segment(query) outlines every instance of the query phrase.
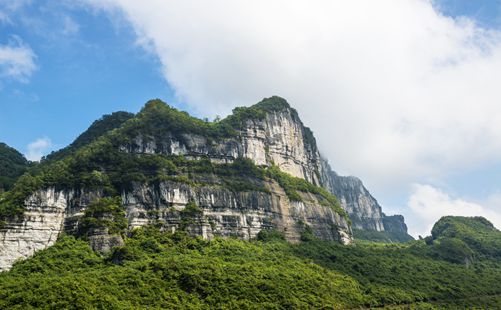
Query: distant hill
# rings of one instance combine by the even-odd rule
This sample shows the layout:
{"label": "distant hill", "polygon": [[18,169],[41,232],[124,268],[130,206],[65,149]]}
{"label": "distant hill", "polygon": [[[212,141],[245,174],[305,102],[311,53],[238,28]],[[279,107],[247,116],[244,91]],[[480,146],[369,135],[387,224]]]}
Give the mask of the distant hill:
{"label": "distant hill", "polygon": [[42,161],[53,161],[61,159],[66,156],[67,156],[79,148],[89,144],[113,129],[119,128],[122,125],[128,120],[134,117],[134,114],[132,113],[122,111],[118,111],[111,114],[107,114],[103,116],[99,119],[93,122],[89,128],[84,132],[77,137],[70,145],[60,150],[53,152],[45,157]]}
{"label": "distant hill", "polygon": [[432,245],[437,256],[448,260],[454,262],[470,264],[472,260],[482,258],[501,259],[501,232],[494,227],[488,220],[482,217],[469,217],[447,216],[440,219],[434,226],[432,230],[432,236],[426,238],[427,243]]}
{"label": "distant hill", "polygon": [[0,143],[0,192],[9,190],[20,176],[25,173],[29,165],[29,161],[19,152],[15,149],[9,146],[4,143]]}

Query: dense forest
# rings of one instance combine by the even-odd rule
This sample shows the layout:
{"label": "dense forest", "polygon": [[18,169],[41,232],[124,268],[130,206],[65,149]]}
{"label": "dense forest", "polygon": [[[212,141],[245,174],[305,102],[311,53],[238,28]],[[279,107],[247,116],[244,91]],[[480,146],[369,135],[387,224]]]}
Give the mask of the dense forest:
{"label": "dense forest", "polygon": [[153,226],[137,229],[127,234],[125,245],[104,256],[94,252],[82,238],[62,235],[54,247],[38,252],[34,257],[16,264],[11,271],[0,274],[0,308],[28,309],[33,308],[94,308],[117,309],[159,308],[284,309],[308,308],[351,309],[389,306],[393,309],[480,309],[501,307],[501,265],[499,254],[501,246],[501,233],[483,218],[446,217],[437,222],[433,230],[433,235],[423,240],[400,244],[360,242],[350,246],[313,239],[297,244],[288,244],[277,231],[264,231],[253,241],[217,238],[210,241],[188,236],[181,231],[174,234],[163,232]]}

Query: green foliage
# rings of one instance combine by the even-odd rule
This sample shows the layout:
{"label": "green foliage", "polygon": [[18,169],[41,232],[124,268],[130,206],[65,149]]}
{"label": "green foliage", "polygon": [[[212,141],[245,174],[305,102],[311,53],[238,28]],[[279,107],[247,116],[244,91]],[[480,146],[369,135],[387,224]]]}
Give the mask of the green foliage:
{"label": "green foliage", "polygon": [[145,106],[131,122],[127,122],[123,127],[119,137],[125,141],[130,138],[134,138],[140,134],[144,137],[164,138],[170,134],[181,140],[184,139],[183,134],[194,134],[213,139],[217,139],[234,136],[236,133],[232,127],[226,122],[208,122],[191,116],[187,113],[176,109],[169,106],[160,100],[157,99],[148,101]]}
{"label": "green foliage", "polygon": [[434,254],[441,259],[454,263],[469,265],[471,261],[472,263],[474,253],[467,244],[460,239],[456,238],[441,238],[433,243]]}
{"label": "green foliage", "polygon": [[26,173],[18,179],[13,188],[9,191],[0,196],[0,220],[4,220],[16,217],[22,216],[24,211],[24,202],[28,196],[34,192],[42,187],[43,183],[42,179],[38,176],[33,176],[28,173]]}
{"label": "green foliage", "polygon": [[102,198],[88,205],[82,218],[79,223],[77,235],[85,237],[97,230],[107,229],[109,234],[123,234],[128,225],[124,210],[121,205],[121,197],[116,197],[114,198]]}
{"label": "green foliage", "polygon": [[408,242],[414,240],[410,235],[400,232],[385,231],[363,230],[357,229],[353,229],[353,233],[355,240],[363,240],[377,242],[391,243],[396,242],[398,243],[403,242]]}
{"label": "green foliage", "polygon": [[285,241],[285,237],[284,233],[276,229],[262,229],[257,235],[257,240],[264,242],[281,241]]}
{"label": "green foliage", "polygon": [[180,230],[184,231],[189,226],[187,225],[194,224],[201,217],[203,213],[202,209],[198,207],[194,201],[189,201],[186,205],[184,209],[180,212],[181,221],[180,226]]}
{"label": "green foliage", "polygon": [[239,129],[244,128],[247,121],[252,120],[263,120],[266,116],[266,111],[265,111],[254,106],[250,107],[238,107],[233,109],[231,115],[219,122],[219,124],[226,124],[233,128]]}
{"label": "green foliage", "polygon": [[[449,262],[448,258],[435,257],[436,244],[428,245],[421,240],[403,244],[391,244],[360,242],[352,246],[314,239],[295,245],[283,241],[283,233],[275,230],[264,230],[258,236],[258,240],[251,242],[233,239],[216,239],[211,241],[190,237],[184,232],[170,234],[153,227],[134,229],[125,240],[125,246],[117,247],[106,257],[93,252],[86,242],[67,236],[62,236],[55,245],[37,253],[30,259],[16,263],[11,271],[0,274],[0,309],[13,308],[69,308],[73,307],[122,309],[137,308],[242,308],[249,309],[318,308],[339,309],[387,307],[393,309],[497,309],[501,304],[501,262],[488,258],[478,258],[468,268],[461,264]],[[197,212],[197,205],[189,205],[190,212]]]}
{"label": "green foliage", "polygon": [[[489,221],[482,217],[459,217],[447,216],[441,218],[434,226],[432,230],[432,244],[443,242],[444,239],[457,239],[463,241],[467,249],[469,248],[474,251],[476,256],[494,258],[498,259],[501,258],[501,240],[499,237],[500,233]],[[457,243],[457,241],[449,241],[448,244],[451,242]]]}
{"label": "green foliage", "polygon": [[438,309],[463,309],[475,305],[484,306],[484,300],[501,295],[501,262],[487,260],[477,261],[467,269],[464,265],[454,263],[438,258],[433,258],[434,249],[430,246],[425,245],[423,241],[416,241],[405,244],[388,244],[364,242],[358,243],[354,246],[346,246],[324,241],[316,240],[291,246],[293,253],[305,259],[311,259],[316,263],[328,269],[339,271],[357,280],[366,294],[372,307],[379,307],[402,304],[413,305],[410,309],[419,309],[424,306],[423,302]]}
{"label": "green foliage", "polygon": [[21,153],[3,143],[0,143],[0,193],[4,191],[10,190],[17,179],[26,172],[30,164]]}
{"label": "green foliage", "polygon": [[303,242],[309,242],[319,240],[319,238],[315,236],[315,235],[311,227],[301,222],[297,224],[300,225],[301,231],[300,240]]}
{"label": "green foliage", "polygon": [[202,209],[197,206],[195,202],[191,201],[187,203],[185,207],[181,212],[187,216],[192,217],[197,216],[202,214]]}
{"label": "green foliage", "polygon": [[290,252],[288,244],[281,242],[266,243],[241,241],[236,239],[205,241],[200,239],[162,233],[152,228],[136,230],[126,241],[126,246],[117,248],[108,258],[95,255],[84,242],[68,237],[63,238],[53,247],[37,253],[33,258],[17,264],[10,272],[0,274],[0,308],[82,308],[132,309],[143,308],[164,308],[279,309],[318,308],[341,309],[351,308],[366,303],[363,291],[351,277],[324,268],[297,257]]}
{"label": "green foliage", "polygon": [[108,116],[108,114],[93,122],[89,128],[75,139],[70,145],[58,151],[52,153],[41,160],[44,161],[54,161],[62,159],[72,153],[79,148],[89,144],[94,141],[103,136],[110,131],[120,127],[127,121],[133,118],[134,114],[122,111],[117,111]]}

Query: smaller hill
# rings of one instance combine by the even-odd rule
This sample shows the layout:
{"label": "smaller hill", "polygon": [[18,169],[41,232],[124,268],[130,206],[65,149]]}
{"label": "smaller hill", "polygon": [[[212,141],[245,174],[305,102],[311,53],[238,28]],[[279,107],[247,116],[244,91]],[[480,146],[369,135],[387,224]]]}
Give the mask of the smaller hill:
{"label": "smaller hill", "polygon": [[464,262],[468,265],[473,258],[490,258],[497,259],[501,258],[501,232],[494,227],[493,224],[483,217],[471,217],[447,216],[441,218],[434,226],[432,230],[432,236],[426,239],[428,244],[432,244],[437,255],[447,260],[454,262]]}
{"label": "smaller hill", "polygon": [[111,114],[104,115],[99,119],[93,122],[89,128],[84,132],[77,137],[70,145],[62,149],[52,153],[47,156],[43,160],[53,161],[61,159],[65,157],[81,147],[85,146],[96,140],[98,138],[106,134],[106,133],[123,125],[125,122],[134,117],[134,114],[132,113],[122,111],[118,111]]}
{"label": "smaller hill", "polygon": [[15,149],[9,146],[4,143],[0,143],[0,192],[6,191],[10,189],[18,178],[26,171],[29,165],[29,161],[19,152]]}

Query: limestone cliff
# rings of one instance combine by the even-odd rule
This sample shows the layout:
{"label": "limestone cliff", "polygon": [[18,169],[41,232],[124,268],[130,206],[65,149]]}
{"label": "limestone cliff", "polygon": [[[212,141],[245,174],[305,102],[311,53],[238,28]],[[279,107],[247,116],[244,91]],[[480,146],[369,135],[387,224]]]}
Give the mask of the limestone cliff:
{"label": "limestone cliff", "polygon": [[[49,246],[55,243],[60,233],[64,228],[64,220],[67,212],[71,212],[72,208],[71,202],[75,200],[74,195],[57,191],[52,188],[50,189],[37,191],[28,197],[25,202],[25,209],[24,216],[16,219],[11,219],[11,221],[0,230],[0,271],[10,268],[14,261],[31,256],[38,250],[44,249]],[[91,198],[87,198],[88,202]]]}
{"label": "limestone cliff", "polygon": [[176,134],[172,132],[160,135],[146,134],[140,131],[129,141],[121,146],[122,151],[135,154],[149,154],[182,155],[189,159],[210,158],[212,162],[223,163],[228,163],[240,157],[249,158],[257,165],[276,165],[282,170],[296,177],[302,178],[316,185],[320,185],[319,174],[321,162],[314,138],[310,130],[303,125],[295,110],[291,108],[285,100],[277,97],[273,97],[269,99],[278,102],[277,106],[271,108],[266,105],[267,101],[261,103],[262,109],[266,109],[264,114],[260,117],[251,117],[244,119],[231,136],[214,138],[200,133],[183,132]]}
{"label": "limestone cliff", "polygon": [[[183,183],[173,182],[163,182],[153,186],[145,184],[134,184],[129,191],[121,193],[130,229],[150,224],[162,225],[162,229],[173,232],[181,228],[195,235],[200,235],[210,240],[216,236],[231,236],[248,240],[256,237],[260,230],[273,228],[283,232],[289,242],[299,242],[304,228],[309,227],[317,237],[326,240],[332,240],[347,244],[351,242],[351,229],[346,219],[330,208],[323,205],[315,194],[302,193],[303,201],[290,201],[281,186],[274,182],[266,183],[269,192],[254,191],[236,192],[212,186],[194,187]],[[16,260],[27,258],[37,251],[52,245],[62,231],[74,233],[86,207],[93,201],[103,196],[102,191],[57,191],[53,188],[35,192],[26,201],[26,211],[23,219],[11,221],[7,226],[0,230],[0,271],[9,269]],[[110,245],[120,244],[120,240],[105,233],[89,236],[89,241],[94,249],[105,252],[110,250]],[[198,213],[186,209],[188,202],[193,202],[200,208]]]}

